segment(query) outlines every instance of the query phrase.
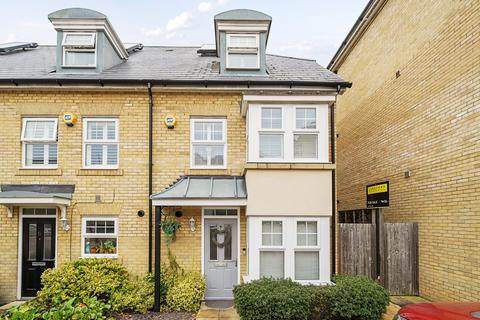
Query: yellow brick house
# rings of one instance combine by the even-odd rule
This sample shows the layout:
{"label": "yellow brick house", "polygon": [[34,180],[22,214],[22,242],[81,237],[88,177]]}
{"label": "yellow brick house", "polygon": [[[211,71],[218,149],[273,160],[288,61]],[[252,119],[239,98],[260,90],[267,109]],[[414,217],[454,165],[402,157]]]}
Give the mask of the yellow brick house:
{"label": "yellow brick house", "polygon": [[385,222],[414,222],[418,224],[419,278],[420,294],[433,300],[464,301],[478,301],[480,294],[480,150],[479,146],[480,126],[480,1],[435,1],[371,0],[329,65],[329,69],[353,82],[354,86],[338,99],[336,116],[337,144],[338,210],[348,212],[366,208],[366,186],[389,180],[390,206],[382,209]]}
{"label": "yellow brick house", "polygon": [[[171,47],[124,44],[105,15],[88,9],[72,8],[53,12],[48,17],[57,32],[56,46],[45,46],[34,43],[13,43],[0,45],[0,135],[4,153],[0,160],[0,302],[34,296],[40,287],[40,276],[44,270],[72,260],[87,257],[104,257],[116,259],[137,275],[153,272],[155,231],[159,221],[155,221],[155,211],[164,219],[177,219],[182,225],[170,248],[180,264],[203,272],[207,281],[206,299],[231,299],[233,285],[263,276],[288,277],[304,283],[325,283],[331,280],[331,216],[335,209],[333,120],[335,100],[350,84],[311,60],[265,54],[273,18],[260,12],[242,9],[224,12],[215,16],[215,44],[198,47]],[[161,258],[165,262],[166,250],[162,239]]]}

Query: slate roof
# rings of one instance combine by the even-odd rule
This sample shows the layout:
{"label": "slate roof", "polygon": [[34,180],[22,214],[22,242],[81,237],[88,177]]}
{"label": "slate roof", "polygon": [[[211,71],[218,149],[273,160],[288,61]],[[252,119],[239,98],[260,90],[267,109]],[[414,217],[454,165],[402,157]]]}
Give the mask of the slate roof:
{"label": "slate roof", "polygon": [[349,84],[337,75],[318,64],[313,60],[274,55],[267,55],[266,59],[268,75],[263,76],[227,75],[219,73],[219,57],[201,56],[196,51],[201,47],[180,47],[146,46],[140,51],[131,54],[127,62],[122,63],[100,73],[77,74],[55,73],[56,47],[43,45],[35,49],[14,52],[7,54],[0,55],[0,81],[21,80],[30,80],[34,79],[38,81],[59,79],[74,80],[133,80],[140,81],[144,80],[165,81],[214,81],[228,82],[243,81],[266,82],[273,81],[314,82],[320,85],[345,86]]}
{"label": "slate roof", "polygon": [[49,185],[37,184],[12,185],[8,184],[4,184],[0,186],[1,191],[0,194],[0,198],[49,198],[53,197],[55,198],[72,199],[72,194],[75,189],[75,185],[63,185],[53,184]]}
{"label": "slate roof", "polygon": [[246,199],[247,197],[245,178],[241,176],[184,176],[172,185],[161,192],[151,196],[151,198],[155,200],[162,199]]}

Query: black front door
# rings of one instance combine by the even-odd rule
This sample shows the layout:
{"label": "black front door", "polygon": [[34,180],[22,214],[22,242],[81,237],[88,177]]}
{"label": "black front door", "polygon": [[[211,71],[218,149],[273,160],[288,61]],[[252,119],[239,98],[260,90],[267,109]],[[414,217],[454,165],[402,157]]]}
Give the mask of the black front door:
{"label": "black front door", "polygon": [[56,220],[53,218],[23,218],[23,234],[22,267],[22,297],[34,297],[41,286],[41,275],[46,269],[55,267],[55,242]]}

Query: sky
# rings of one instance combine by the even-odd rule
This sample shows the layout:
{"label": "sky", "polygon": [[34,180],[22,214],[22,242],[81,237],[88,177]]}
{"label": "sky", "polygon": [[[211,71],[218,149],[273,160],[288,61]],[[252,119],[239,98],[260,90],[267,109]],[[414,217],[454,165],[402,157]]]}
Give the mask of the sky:
{"label": "sky", "polygon": [[114,28],[124,43],[138,42],[148,45],[173,45],[196,46],[214,42],[213,18],[215,14],[228,10],[242,8],[258,10],[272,16],[273,21],[266,53],[313,59],[323,66],[327,65],[362,11],[368,0],[171,0],[137,0],[133,1],[107,0],[34,0],[10,1],[0,0],[0,9],[2,16],[2,27],[0,31],[0,43],[17,41],[36,42],[40,44],[54,44],[56,39],[54,30],[46,15],[60,9],[72,7],[82,7],[92,9],[107,15]]}

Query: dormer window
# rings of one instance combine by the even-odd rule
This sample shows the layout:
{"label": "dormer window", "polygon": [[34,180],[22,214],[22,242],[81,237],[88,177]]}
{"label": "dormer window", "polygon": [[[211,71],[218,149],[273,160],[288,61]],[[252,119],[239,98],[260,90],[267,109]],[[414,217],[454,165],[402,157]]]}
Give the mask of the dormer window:
{"label": "dormer window", "polygon": [[260,69],[259,38],[259,34],[227,34],[227,46],[226,63],[227,69]]}
{"label": "dormer window", "polygon": [[84,67],[89,68],[91,67],[96,68],[96,33],[81,33],[65,32],[63,38],[62,46],[63,48],[63,61],[62,65],[65,67]]}

